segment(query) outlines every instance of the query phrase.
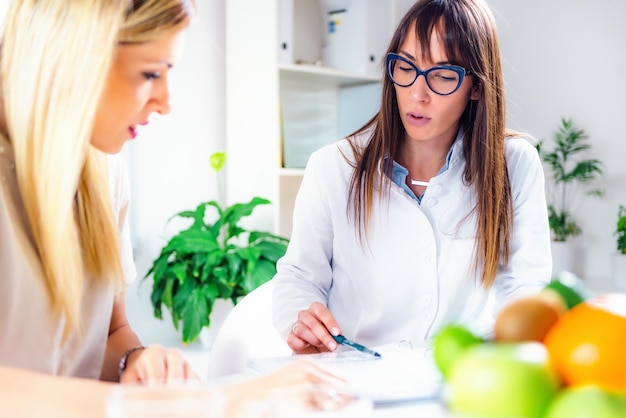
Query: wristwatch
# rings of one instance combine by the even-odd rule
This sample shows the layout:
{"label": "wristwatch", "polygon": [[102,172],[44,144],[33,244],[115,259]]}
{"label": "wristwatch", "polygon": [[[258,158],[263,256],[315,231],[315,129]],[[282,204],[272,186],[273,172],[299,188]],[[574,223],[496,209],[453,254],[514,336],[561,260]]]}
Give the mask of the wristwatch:
{"label": "wristwatch", "polygon": [[144,346],[136,346],[128,350],[121,356],[118,367],[118,378],[121,378],[122,373],[124,372],[127,366],[127,361],[129,356],[136,351],[145,348]]}

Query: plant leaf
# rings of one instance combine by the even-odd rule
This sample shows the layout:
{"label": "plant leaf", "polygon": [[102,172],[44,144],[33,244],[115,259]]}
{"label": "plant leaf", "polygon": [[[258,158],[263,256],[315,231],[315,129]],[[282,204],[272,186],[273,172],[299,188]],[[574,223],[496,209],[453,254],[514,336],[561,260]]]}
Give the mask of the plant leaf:
{"label": "plant leaf", "polygon": [[287,246],[284,242],[276,242],[270,241],[264,240],[266,241],[261,241],[255,244],[255,247],[259,249],[261,257],[275,263],[285,254]]}
{"label": "plant leaf", "polygon": [[212,309],[214,298],[211,299],[207,298],[207,295],[203,288],[194,288],[187,298],[185,305],[181,310],[182,326],[182,339],[183,343],[189,343],[194,341],[198,336],[203,327],[209,325],[209,316]]}
{"label": "plant leaf", "polygon": [[266,199],[258,197],[253,197],[249,202],[245,203],[236,203],[230,206],[225,210],[224,217],[227,223],[233,227],[236,227],[236,225],[242,218],[250,215],[257,206],[261,205],[270,204],[271,202]]}
{"label": "plant leaf", "polygon": [[266,282],[273,278],[276,273],[276,266],[273,262],[265,260],[259,260],[254,271],[250,272],[250,274],[247,274],[242,284],[245,294],[250,292]]}
{"label": "plant leaf", "polygon": [[175,251],[181,255],[197,253],[199,252],[206,253],[220,247],[211,231],[190,229],[190,230],[181,231],[178,235],[175,236],[169,241],[164,250],[167,251]]}

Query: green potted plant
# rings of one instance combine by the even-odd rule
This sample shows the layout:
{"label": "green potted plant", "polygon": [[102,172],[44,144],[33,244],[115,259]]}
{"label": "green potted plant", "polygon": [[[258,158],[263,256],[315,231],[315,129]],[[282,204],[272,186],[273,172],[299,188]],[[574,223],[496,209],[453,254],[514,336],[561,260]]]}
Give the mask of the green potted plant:
{"label": "green potted plant", "polygon": [[[576,128],[571,119],[562,118],[561,123],[554,137],[554,147],[551,151],[543,150],[543,143],[539,147],[540,155],[543,161],[548,164],[551,171],[552,187],[548,194],[548,203],[549,221],[553,241],[566,241],[571,237],[579,236],[583,232],[574,216],[576,188],[577,184],[590,184],[602,171],[602,163],[596,159],[582,159],[578,158],[582,152],[590,149],[590,145],[585,142],[589,136],[581,129]],[[602,196],[603,190],[595,188],[586,191],[585,195]]]}
{"label": "green potted plant", "polygon": [[[189,218],[191,225],[175,234],[162,249],[144,278],[152,277],[153,283],[151,299],[155,317],[161,319],[163,306],[169,311],[176,329],[182,328],[182,342],[186,344],[195,340],[203,329],[211,324],[210,316],[217,299],[231,300],[233,305],[242,297],[272,278],[276,272],[276,262],[286,251],[288,239],[268,232],[246,229],[239,224],[241,219],[250,215],[257,206],[270,204],[269,200],[255,196],[248,203],[238,203],[225,207],[217,201],[202,202],[193,210],[183,211],[170,218]],[[211,154],[210,167],[216,172],[219,188],[219,174],[225,163],[226,157],[224,151]],[[213,221],[209,213],[207,209],[213,211]]]}
{"label": "green potted plant", "polygon": [[[575,249],[570,239],[581,234],[582,230],[575,216],[575,211],[581,192],[586,195],[597,196],[603,196],[603,190],[588,187],[602,172],[602,163],[596,159],[585,159],[580,157],[591,147],[587,142],[588,137],[584,130],[577,128],[570,119],[562,118],[559,126],[554,136],[554,146],[552,150],[543,150],[543,143],[538,143],[538,149],[541,159],[549,168],[551,181],[547,182],[547,195],[549,222],[552,239],[552,245],[553,277],[559,276],[563,271],[574,271]],[[581,186],[587,186],[586,190],[581,190]]]}
{"label": "green potted plant", "polygon": [[618,211],[615,234],[617,238],[616,242],[617,246],[617,253],[613,255],[611,267],[612,271],[612,278],[614,285],[622,290],[626,290],[626,206],[620,204]]}
{"label": "green potted plant", "polygon": [[620,205],[618,211],[618,217],[616,225],[617,225],[615,233],[617,237],[617,252],[623,255],[626,255],[626,208],[624,205]]}

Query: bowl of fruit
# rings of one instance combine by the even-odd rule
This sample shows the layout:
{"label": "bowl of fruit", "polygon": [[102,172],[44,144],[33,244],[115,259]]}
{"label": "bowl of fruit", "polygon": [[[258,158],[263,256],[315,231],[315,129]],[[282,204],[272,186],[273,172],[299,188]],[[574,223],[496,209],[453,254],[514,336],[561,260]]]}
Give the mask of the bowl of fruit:
{"label": "bowl of fruit", "polygon": [[588,296],[578,284],[555,279],[537,294],[517,298],[508,303],[496,316],[493,338],[487,340],[473,334],[467,327],[457,324],[449,324],[442,328],[433,341],[434,360],[445,381],[443,399],[453,418],[626,418],[626,294],[616,293]]}

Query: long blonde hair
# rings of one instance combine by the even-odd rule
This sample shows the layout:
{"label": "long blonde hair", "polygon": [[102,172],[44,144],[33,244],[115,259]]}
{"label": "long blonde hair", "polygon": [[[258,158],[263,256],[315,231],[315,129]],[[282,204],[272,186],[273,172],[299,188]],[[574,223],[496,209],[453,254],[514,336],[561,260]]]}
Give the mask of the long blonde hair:
{"label": "long blonde hair", "polygon": [[42,263],[45,281],[53,308],[66,317],[66,332],[78,326],[84,290],[87,285],[86,277],[122,286],[123,278],[117,228],[111,208],[106,156],[89,145],[99,100],[105,86],[105,81],[118,43],[151,41],[165,32],[186,26],[191,16],[192,4],[189,0],[15,0],[8,11],[2,42],[0,64],[4,128],[14,149],[17,180],[32,235]]}

